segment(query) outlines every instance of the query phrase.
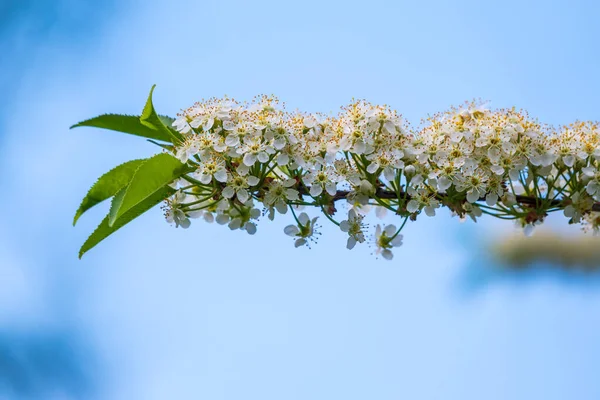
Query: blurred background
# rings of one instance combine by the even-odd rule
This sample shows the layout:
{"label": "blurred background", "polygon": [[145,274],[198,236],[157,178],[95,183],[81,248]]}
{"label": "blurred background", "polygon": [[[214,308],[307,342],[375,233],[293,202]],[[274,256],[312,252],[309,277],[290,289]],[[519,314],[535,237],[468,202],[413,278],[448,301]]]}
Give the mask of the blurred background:
{"label": "blurred background", "polygon": [[[578,119],[599,120],[598,95],[600,88],[599,7],[595,1],[421,1],[322,2],[139,0],[0,0],[0,177],[2,218],[0,224],[0,399],[382,399],[599,399],[600,295],[598,241],[584,236],[557,214],[522,247],[523,237],[511,226],[487,219],[461,224],[447,213],[408,225],[392,263],[374,259],[366,245],[348,253],[343,235],[324,222],[322,240],[311,249],[296,249],[282,231],[287,219],[261,224],[255,237],[195,221],[187,232],[168,225],[157,208],[120,231],[78,261],[78,248],[107,212],[108,203],[93,209],[73,228],[70,221],[82,197],[98,176],[121,162],[155,153],[157,148],[138,138],[95,129],[68,130],[73,123],[106,112],[139,114],[151,85],[156,83],[155,104],[159,112],[172,115],[204,97],[229,95],[244,101],[260,93],[275,93],[292,109],[332,112],[355,97],[391,105],[415,125],[428,114],[473,98],[490,99],[492,107],[523,107],[543,121],[559,125]],[[555,257],[538,257],[544,244],[554,243]]]}

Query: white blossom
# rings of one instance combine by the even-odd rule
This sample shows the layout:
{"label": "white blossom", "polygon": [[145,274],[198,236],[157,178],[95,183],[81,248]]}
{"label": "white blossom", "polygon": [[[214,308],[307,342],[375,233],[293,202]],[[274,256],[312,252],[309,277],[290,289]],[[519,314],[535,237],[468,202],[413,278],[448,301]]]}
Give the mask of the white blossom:
{"label": "white blossom", "polygon": [[313,236],[317,233],[315,229],[317,227],[316,222],[319,217],[315,217],[311,220],[308,215],[303,212],[298,217],[297,225],[289,225],[284,228],[284,233],[295,238],[295,247],[299,247],[304,245],[308,245],[309,240],[315,240]]}
{"label": "white blossom", "polygon": [[376,248],[375,255],[381,255],[384,259],[391,260],[393,257],[392,248],[401,246],[403,237],[402,235],[397,233],[397,229],[395,225],[388,225],[383,228],[378,224],[375,231],[374,241]]}
{"label": "white blossom", "polygon": [[[201,218],[253,234],[256,230],[260,203],[271,220],[277,212],[291,218],[288,208],[302,204],[321,208],[347,235],[347,247],[351,248],[364,241],[367,226],[362,220],[372,211],[381,219],[400,217],[418,219],[424,216],[435,216],[438,208],[446,206],[463,220],[468,217],[475,221],[485,213],[515,219],[527,234],[543,221],[546,213],[560,209],[570,221],[598,228],[600,221],[595,214],[600,200],[600,129],[595,122],[578,122],[559,128],[546,127],[524,113],[513,109],[490,110],[482,103],[473,102],[429,116],[419,129],[410,128],[400,114],[386,106],[374,105],[363,100],[354,101],[335,115],[287,112],[274,96],[259,96],[249,103],[239,103],[229,98],[204,100],[181,112],[172,124],[184,140],[175,144],[172,154],[194,171],[184,180],[170,185],[178,191],[167,200],[166,219],[177,226],[188,227],[190,218]],[[394,225],[376,225],[374,237],[376,254],[390,260],[393,256],[392,248],[400,245],[402,240]],[[302,211],[295,224],[287,226],[283,232],[295,238],[296,247],[306,245],[315,238],[316,217],[311,219]],[[337,200],[347,200],[348,215],[338,223]]]}
{"label": "white blossom", "polygon": [[347,249],[353,249],[357,242],[362,244],[365,240],[363,229],[366,227],[363,223],[364,216],[359,214],[352,208],[348,213],[348,219],[340,222],[339,226],[342,232],[348,233],[349,236],[347,240]]}

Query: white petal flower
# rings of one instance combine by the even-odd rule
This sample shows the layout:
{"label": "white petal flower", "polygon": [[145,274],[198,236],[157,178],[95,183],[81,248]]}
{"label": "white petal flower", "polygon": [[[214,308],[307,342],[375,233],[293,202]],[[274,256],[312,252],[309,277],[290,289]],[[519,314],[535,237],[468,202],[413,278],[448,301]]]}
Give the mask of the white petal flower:
{"label": "white petal flower", "polygon": [[498,194],[493,192],[487,194],[485,200],[487,205],[491,207],[495,206],[498,200]]}
{"label": "white petal flower", "polygon": [[282,165],[283,166],[288,164],[290,160],[288,155],[284,153],[281,153],[278,155],[276,160],[278,165]]}
{"label": "white petal flower", "polygon": [[534,229],[534,225],[532,224],[526,224],[523,229],[524,234],[526,237],[530,237],[533,233]]}
{"label": "white petal flower", "polygon": [[382,257],[387,260],[392,260],[393,258],[393,253],[388,249],[383,249],[381,252]]}
{"label": "white petal flower", "polygon": [[312,187],[311,185],[310,192],[309,190],[311,196],[316,197],[320,195],[323,191],[323,187],[319,185],[313,185]]}
{"label": "white petal flower", "polygon": [[411,199],[407,204],[407,211],[411,213],[417,212],[419,209],[419,203],[417,200]]}
{"label": "white petal flower", "polygon": [[452,185],[452,181],[446,176],[442,176],[438,179],[437,183],[438,189],[440,192],[444,192]]}
{"label": "white petal flower", "polygon": [[297,217],[298,225],[290,225],[284,228],[284,231],[287,235],[292,236],[297,238],[295,242],[295,248],[303,245],[308,245],[309,241],[316,241],[315,236],[319,234],[316,230],[317,226],[316,222],[318,218],[317,216],[311,220],[306,213],[302,213]]}
{"label": "white petal flower", "polygon": [[348,219],[341,221],[339,227],[342,232],[348,233],[349,237],[347,244],[347,248],[351,249],[355,246],[357,242],[361,243],[365,241],[363,230],[366,226],[363,222],[364,216],[357,213],[354,209],[350,209],[348,213]]}
{"label": "white petal flower", "polygon": [[222,192],[223,197],[227,198],[231,198],[233,197],[235,193],[234,189],[230,186],[226,186]]}
{"label": "white petal flower", "polygon": [[333,182],[327,182],[325,185],[325,189],[329,195],[333,196],[336,195],[337,191],[337,188],[335,183]]}
{"label": "white petal flower", "polygon": [[379,166],[378,164],[372,163],[368,165],[366,171],[367,169],[367,172],[372,174],[374,173],[378,170]]}
{"label": "white petal flower", "polygon": [[516,197],[514,194],[507,192],[502,197],[502,203],[507,206],[510,207],[516,204]]}
{"label": "white petal flower", "polygon": [[298,220],[301,224],[305,225],[309,223],[310,222],[310,218],[309,218],[308,214],[307,214],[303,212],[298,216]]}
{"label": "white petal flower", "polygon": [[260,181],[260,179],[254,176],[248,176],[247,181],[247,183],[251,186],[257,186]]}
{"label": "white petal flower", "polygon": [[259,152],[257,156],[258,161],[259,161],[262,163],[267,163],[269,160],[269,154],[265,152]]}
{"label": "white petal flower", "polygon": [[243,189],[238,189],[236,192],[236,194],[239,200],[243,203],[244,203],[248,200],[249,196],[249,194],[247,190],[242,188]]}
{"label": "white petal flower", "polygon": [[347,240],[347,249],[351,250],[352,249],[354,248],[357,242],[357,240],[353,237],[349,237]]}
{"label": "white petal flower", "polygon": [[376,255],[382,255],[382,257],[390,261],[393,257],[391,250],[394,247],[399,247],[402,243],[403,236],[397,233],[397,228],[393,225],[388,225],[384,228],[377,224],[376,228],[374,240],[376,248]]}
{"label": "white petal flower", "polygon": [[436,215],[436,208],[432,206],[429,205],[424,207],[424,211],[427,216],[432,217]]}
{"label": "white petal flower", "polygon": [[573,167],[573,164],[574,166],[576,160],[575,156],[571,155],[567,155],[562,158],[563,163],[568,167]]}
{"label": "white petal flower", "polygon": [[583,170],[582,171],[586,176],[593,177],[595,176],[597,172],[596,168],[592,167],[585,167],[581,169]]}
{"label": "white petal flower", "polygon": [[[486,212],[516,218],[525,230],[531,230],[551,207],[563,208],[570,222],[589,221],[600,233],[600,221],[591,216],[595,202],[600,202],[600,130],[597,123],[579,122],[558,129],[546,128],[525,114],[514,109],[489,110],[477,102],[432,115],[417,131],[405,125],[400,115],[386,106],[374,105],[362,100],[352,102],[336,116],[285,112],[273,96],[261,96],[249,104],[238,103],[228,98],[210,100],[197,103],[182,112],[172,124],[182,134],[183,142],[175,144],[172,154],[188,167],[197,169],[188,174],[183,182],[173,182],[168,186],[181,191],[167,200],[166,217],[177,226],[189,227],[189,219],[202,217],[254,234],[261,204],[270,219],[298,204],[317,205],[333,216],[339,200],[346,199],[350,210],[347,219],[339,223],[340,229],[348,235],[346,246],[352,248],[363,240],[362,218],[373,209],[378,217],[383,218],[387,207],[395,214],[423,214],[434,217],[437,208],[447,206],[461,216],[475,220],[484,213],[477,202],[485,199]],[[401,243],[402,238],[392,225],[375,229],[377,252],[382,258],[391,259],[393,247]],[[292,233],[296,246],[308,245],[314,238],[315,219],[301,212]],[[538,203],[536,208],[530,207],[536,196],[556,200]],[[405,195],[409,198],[405,210],[398,209]]]}
{"label": "white petal flower", "polygon": [[214,176],[216,180],[223,183],[227,182],[227,175],[226,170],[222,169],[223,170],[217,170],[219,171],[215,172]]}
{"label": "white petal flower", "polygon": [[253,235],[256,233],[257,229],[256,224],[255,224],[251,222],[247,222],[245,226],[245,230],[246,230],[248,234]]}
{"label": "white petal flower", "polygon": [[176,119],[175,120],[172,125],[177,131],[181,133],[186,134],[190,132],[191,128],[188,121],[186,116],[181,116]]}
{"label": "white petal flower", "polygon": [[243,158],[243,162],[246,166],[250,167],[254,165],[258,158],[256,154],[248,153],[246,153]]}
{"label": "white petal flower", "polygon": [[228,215],[224,214],[218,214],[215,219],[218,225],[224,225],[228,223],[230,219]]}
{"label": "white petal flower", "polygon": [[314,128],[317,124],[318,123],[316,118],[312,115],[309,115],[305,117],[303,121],[305,126],[308,128]]}
{"label": "white petal flower", "polygon": [[187,200],[188,196],[180,190],[172,196],[172,198],[167,200],[168,207],[166,210],[165,216],[168,223],[175,223],[175,227],[181,227],[186,230],[191,224],[188,215],[185,211],[185,204]]}
{"label": "white petal flower", "polygon": [[479,196],[480,197],[478,192],[474,190],[471,190],[467,192],[467,194],[466,198],[468,202],[473,203],[477,202],[479,200]]}
{"label": "white petal flower", "polygon": [[231,230],[235,230],[240,229],[242,221],[240,218],[235,218],[230,221],[228,226]]}
{"label": "white petal flower", "polygon": [[284,233],[289,236],[295,236],[300,232],[299,228],[295,225],[289,225],[284,228]]}

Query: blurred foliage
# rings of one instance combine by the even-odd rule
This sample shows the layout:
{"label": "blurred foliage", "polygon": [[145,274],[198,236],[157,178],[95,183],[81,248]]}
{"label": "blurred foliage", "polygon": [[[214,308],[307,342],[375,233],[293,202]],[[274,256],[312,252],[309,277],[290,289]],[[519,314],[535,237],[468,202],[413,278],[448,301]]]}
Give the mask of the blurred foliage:
{"label": "blurred foliage", "polygon": [[530,237],[525,237],[521,234],[497,239],[491,249],[494,255],[502,262],[511,267],[519,269],[530,267],[534,264],[542,263],[565,269],[581,269],[593,271],[600,271],[600,238],[589,235],[565,235],[548,230],[540,230]]}
{"label": "blurred foliage", "polygon": [[[102,30],[104,20],[114,12],[116,4],[115,0],[104,0],[100,2],[89,0],[0,0],[0,91],[10,98],[12,92],[17,89],[22,78],[32,64],[42,54],[49,66],[49,55],[69,48],[84,49],[87,41]],[[0,125],[7,110],[4,106],[0,111]],[[122,7],[129,2],[123,1],[119,3]],[[60,46],[51,46],[58,42]],[[43,55],[44,49],[49,52]],[[0,130],[0,137],[4,134]]]}
{"label": "blurred foliage", "polygon": [[[0,34],[18,32],[30,35],[37,35],[46,33],[53,28],[58,28],[63,31],[71,31],[75,29],[85,31],[93,30],[95,25],[88,23],[93,19],[104,16],[106,12],[111,10],[111,1],[103,1],[100,8],[97,2],[90,0],[1,0],[0,5]],[[44,39],[42,36],[37,39]]]}
{"label": "blurred foliage", "polygon": [[0,398],[38,398],[42,399],[57,396],[61,398],[78,399],[90,398],[91,390],[91,381],[90,374],[84,369],[90,365],[86,360],[90,360],[83,345],[76,335],[69,331],[63,332],[46,332],[40,333],[11,331],[0,333]]}

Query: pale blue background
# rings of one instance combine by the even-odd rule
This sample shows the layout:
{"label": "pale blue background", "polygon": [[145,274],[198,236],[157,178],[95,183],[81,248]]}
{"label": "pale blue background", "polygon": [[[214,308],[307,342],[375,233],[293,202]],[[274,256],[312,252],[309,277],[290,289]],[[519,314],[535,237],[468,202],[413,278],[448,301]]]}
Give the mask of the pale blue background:
{"label": "pale blue background", "polygon": [[71,227],[72,215],[85,191],[99,175],[122,161],[155,153],[156,148],[135,137],[94,129],[67,130],[75,122],[105,112],[139,113],[151,84],[159,84],[154,99],[159,111],[172,115],[200,98],[227,94],[243,100],[260,93],[275,93],[292,109],[332,112],[355,96],[391,105],[416,124],[426,114],[475,97],[492,100],[492,106],[522,106],[544,121],[560,125],[578,119],[599,119],[600,9],[595,1],[481,1],[253,2],[17,0],[0,0],[0,188],[0,398],[199,399],[596,399],[600,398],[600,281],[596,276],[539,270],[523,274],[495,272],[483,246],[502,225],[489,221],[461,225],[447,214],[406,226],[404,243],[393,262],[376,261],[366,247],[346,252],[343,234],[326,225],[321,242],[311,250],[295,248],[281,231],[287,220],[262,225],[254,238],[219,226],[194,223],[189,231],[176,230],[164,222],[159,209],[153,210],[77,261],[78,248],[106,212],[106,204],[84,216],[76,228]]}

